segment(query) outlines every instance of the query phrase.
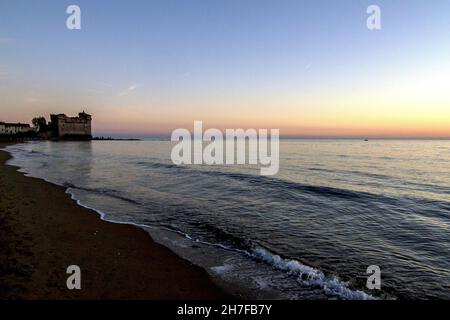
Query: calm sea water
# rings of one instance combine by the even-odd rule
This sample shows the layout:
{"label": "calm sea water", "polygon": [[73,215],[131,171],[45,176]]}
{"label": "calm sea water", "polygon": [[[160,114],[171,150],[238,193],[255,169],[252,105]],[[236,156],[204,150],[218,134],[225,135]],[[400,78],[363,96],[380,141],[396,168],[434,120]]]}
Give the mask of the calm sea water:
{"label": "calm sea water", "polygon": [[[202,266],[214,276],[252,298],[315,299],[361,299],[372,298],[395,299],[450,298],[450,141],[409,141],[375,140],[366,142],[353,140],[282,140],[280,147],[280,172],[274,177],[260,177],[258,168],[250,166],[174,166],[170,160],[171,142],[164,141],[35,142],[7,147],[14,157],[10,163],[21,167],[24,172],[67,187],[69,192],[82,205],[96,209],[107,220],[137,224],[149,231],[155,239],[169,247],[182,256]],[[381,290],[366,289],[367,269],[371,264],[381,267]]]}

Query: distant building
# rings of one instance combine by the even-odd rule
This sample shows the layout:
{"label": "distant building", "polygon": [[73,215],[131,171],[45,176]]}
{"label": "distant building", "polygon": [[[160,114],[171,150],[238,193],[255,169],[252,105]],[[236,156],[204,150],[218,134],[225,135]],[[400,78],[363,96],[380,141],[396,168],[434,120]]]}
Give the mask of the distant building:
{"label": "distant building", "polygon": [[8,123],[0,122],[0,134],[5,135],[14,135],[20,133],[26,133],[30,131],[34,131],[33,127],[32,129],[29,124],[15,123]]}
{"label": "distant building", "polygon": [[63,139],[92,139],[91,128],[91,123],[92,117],[88,114],[84,112],[79,113],[78,117],[69,117],[64,114],[54,114],[50,115],[51,119],[51,128],[55,137]]}

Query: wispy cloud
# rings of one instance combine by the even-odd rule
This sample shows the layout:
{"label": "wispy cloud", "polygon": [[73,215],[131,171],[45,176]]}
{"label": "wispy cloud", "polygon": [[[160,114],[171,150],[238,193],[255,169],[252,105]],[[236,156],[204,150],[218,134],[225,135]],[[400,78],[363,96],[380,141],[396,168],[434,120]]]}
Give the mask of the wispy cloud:
{"label": "wispy cloud", "polygon": [[125,96],[134,91],[138,88],[138,85],[134,84],[132,85],[129,86],[129,87],[122,91],[117,94],[120,98],[121,97]]}
{"label": "wispy cloud", "polygon": [[23,101],[28,104],[33,104],[40,103],[48,101],[48,95],[45,93],[38,90],[31,90],[24,96]]}
{"label": "wispy cloud", "polygon": [[37,97],[27,97],[23,100],[27,103],[32,103],[30,104],[36,103],[41,101],[41,99]]}

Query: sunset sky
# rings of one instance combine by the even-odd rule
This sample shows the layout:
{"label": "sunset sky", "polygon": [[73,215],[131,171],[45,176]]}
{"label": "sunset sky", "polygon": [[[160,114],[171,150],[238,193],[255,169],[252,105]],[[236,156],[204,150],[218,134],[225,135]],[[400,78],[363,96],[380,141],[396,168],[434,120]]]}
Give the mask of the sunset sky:
{"label": "sunset sky", "polygon": [[[205,127],[226,128],[279,128],[282,135],[325,137],[450,137],[450,1],[397,0],[381,1],[342,0],[318,1],[213,0],[109,1],[96,0],[44,1],[0,0],[0,121],[29,122],[33,116],[61,112],[72,116],[83,110],[93,115],[94,134],[138,135],[169,134],[176,127],[192,128],[193,120],[203,120]],[[372,32],[366,28],[367,8],[370,4],[380,5],[382,15],[382,30]],[[72,4],[80,5],[82,14],[82,30],[66,29],[66,7]]]}

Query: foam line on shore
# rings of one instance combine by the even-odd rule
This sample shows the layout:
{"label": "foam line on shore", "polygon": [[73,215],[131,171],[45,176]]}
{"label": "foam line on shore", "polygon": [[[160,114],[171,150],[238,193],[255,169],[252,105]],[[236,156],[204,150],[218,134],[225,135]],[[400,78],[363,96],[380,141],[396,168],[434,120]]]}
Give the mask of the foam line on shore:
{"label": "foam line on shore", "polygon": [[[2,163],[1,170],[2,180],[1,187],[8,201],[3,201],[0,209],[4,211],[14,205],[14,214],[6,215],[4,228],[11,224],[14,228],[14,232],[4,232],[2,241],[17,246],[18,250],[13,250],[10,260],[20,261],[9,267],[7,261],[0,265],[8,268],[3,290],[5,298],[65,300],[80,299],[86,300],[109,299],[115,300],[130,299],[192,299],[196,300],[213,299],[233,299],[234,297],[213,281],[204,269],[194,265],[178,255],[168,248],[152,240],[144,229],[131,226],[127,227],[106,221],[104,212],[90,208],[75,200],[68,190],[58,184],[33,175],[33,169],[28,172],[10,160],[13,155],[7,150],[1,150],[0,154]],[[63,267],[71,264],[80,265],[83,270],[91,270],[83,274],[83,290],[71,291],[66,289],[66,274]],[[97,252],[94,256],[85,253],[89,252]],[[31,203],[34,209],[29,211]]]}
{"label": "foam line on shore", "polygon": [[[174,233],[178,234],[195,243],[235,252],[249,256],[249,257],[268,264],[275,269],[289,274],[296,277],[299,284],[314,287],[319,287],[328,295],[350,300],[378,300],[378,298],[364,292],[365,291],[350,289],[348,283],[340,280],[337,276],[327,276],[321,271],[312,267],[303,264],[296,260],[283,258],[278,255],[257,244],[252,250],[245,250],[237,248],[233,248],[220,243],[214,243],[197,239],[184,232],[170,228],[158,226],[159,228]],[[127,224],[142,228],[148,232],[147,228],[151,229],[156,227],[149,225],[105,219],[106,213],[95,208],[85,205],[75,197],[74,193],[70,193],[70,187],[65,190],[79,206],[95,211],[99,215],[101,219],[110,222],[120,224]]]}
{"label": "foam line on shore", "polygon": [[[126,222],[115,220],[106,219],[107,214],[100,210],[82,203],[81,200],[77,199],[74,193],[69,190],[72,188],[47,180],[46,178],[36,177],[23,168],[19,168],[19,172],[23,173],[27,176],[38,178],[50,183],[63,187],[65,191],[77,205],[95,212],[99,215],[100,219],[111,223],[136,226],[143,229],[151,234],[147,229],[152,229],[157,228],[178,234],[193,242],[243,254],[251,258],[269,265],[273,268],[280,271],[296,277],[297,282],[302,285],[321,288],[327,295],[337,297],[342,299],[359,300],[373,300],[378,298],[359,290],[354,290],[349,287],[348,283],[341,281],[337,276],[327,276],[321,271],[312,267],[303,264],[296,260],[282,258],[282,257],[257,244],[256,244],[249,250],[231,247],[220,243],[214,243],[193,238],[192,236],[179,230],[162,226],[153,226],[131,222]],[[12,156],[15,156],[6,149]]]}

